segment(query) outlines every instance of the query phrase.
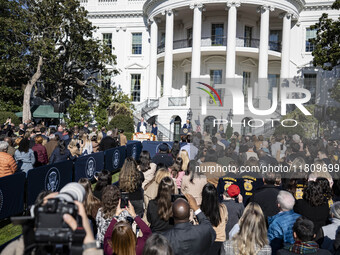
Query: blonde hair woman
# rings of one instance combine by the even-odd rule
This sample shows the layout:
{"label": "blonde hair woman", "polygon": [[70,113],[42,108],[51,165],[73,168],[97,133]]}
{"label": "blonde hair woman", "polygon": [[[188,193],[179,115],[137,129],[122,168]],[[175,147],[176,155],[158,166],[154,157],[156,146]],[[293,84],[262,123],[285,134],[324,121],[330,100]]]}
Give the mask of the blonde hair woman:
{"label": "blonde hair woman", "polygon": [[190,160],[189,157],[188,152],[185,150],[181,150],[178,156],[178,157],[182,158],[183,163],[182,164],[182,170],[185,171],[188,169],[188,165]]}
{"label": "blonde hair woman", "polygon": [[251,255],[271,255],[272,251],[268,241],[267,234],[266,222],[262,211],[259,205],[255,203],[249,203],[244,212],[238,223],[239,227],[238,233],[233,236],[231,240],[224,242],[224,252],[221,254],[228,254]]}

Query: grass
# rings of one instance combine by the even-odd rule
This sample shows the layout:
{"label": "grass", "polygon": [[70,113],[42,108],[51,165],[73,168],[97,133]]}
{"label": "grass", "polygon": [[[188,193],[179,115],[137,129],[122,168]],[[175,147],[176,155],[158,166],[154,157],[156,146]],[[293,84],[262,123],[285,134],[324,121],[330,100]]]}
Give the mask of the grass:
{"label": "grass", "polygon": [[[20,226],[14,226],[8,218],[0,223],[0,246],[11,240],[21,234],[22,234],[22,227]],[[112,183],[117,182],[119,178],[119,172],[112,176]]]}
{"label": "grass", "polygon": [[14,226],[8,219],[8,224],[0,228],[0,246],[11,240],[21,234],[22,234],[22,227],[20,226]]}

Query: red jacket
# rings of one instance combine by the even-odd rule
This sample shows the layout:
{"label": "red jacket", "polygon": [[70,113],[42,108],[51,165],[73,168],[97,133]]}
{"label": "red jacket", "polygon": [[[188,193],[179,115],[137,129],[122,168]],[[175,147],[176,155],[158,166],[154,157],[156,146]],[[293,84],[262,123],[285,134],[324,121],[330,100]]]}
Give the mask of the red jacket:
{"label": "red jacket", "polygon": [[46,148],[41,144],[35,144],[32,149],[34,151],[36,158],[36,163],[39,163],[36,165],[46,165],[48,162],[48,157]]}

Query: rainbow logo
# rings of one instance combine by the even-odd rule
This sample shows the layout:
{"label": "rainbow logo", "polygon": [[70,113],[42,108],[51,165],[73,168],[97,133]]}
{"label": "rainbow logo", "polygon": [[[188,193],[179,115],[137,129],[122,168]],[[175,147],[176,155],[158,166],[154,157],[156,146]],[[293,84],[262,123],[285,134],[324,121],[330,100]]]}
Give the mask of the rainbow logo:
{"label": "rainbow logo", "polygon": [[[207,84],[200,82],[196,82],[199,84],[205,86],[211,90],[217,97],[221,105],[222,106],[223,106],[222,101],[219,95],[215,89],[211,86]],[[206,89],[200,87],[196,87],[199,89],[205,92],[211,97],[215,104],[216,106],[217,104],[217,103],[212,93],[210,92]]]}

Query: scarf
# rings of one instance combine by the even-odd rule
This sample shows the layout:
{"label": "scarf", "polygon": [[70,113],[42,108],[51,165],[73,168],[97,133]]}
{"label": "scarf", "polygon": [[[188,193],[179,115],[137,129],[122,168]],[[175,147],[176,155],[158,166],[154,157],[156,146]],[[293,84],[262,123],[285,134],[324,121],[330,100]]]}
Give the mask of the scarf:
{"label": "scarf", "polygon": [[298,254],[308,254],[315,253],[318,251],[319,247],[319,245],[314,241],[300,242],[302,241],[296,241],[295,243],[284,248],[292,252]]}

